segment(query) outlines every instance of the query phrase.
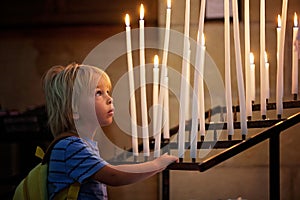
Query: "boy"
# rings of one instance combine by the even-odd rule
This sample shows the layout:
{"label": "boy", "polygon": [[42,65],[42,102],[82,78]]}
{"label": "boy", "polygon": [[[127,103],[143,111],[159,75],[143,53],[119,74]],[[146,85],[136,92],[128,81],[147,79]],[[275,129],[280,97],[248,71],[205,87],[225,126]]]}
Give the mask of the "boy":
{"label": "boy", "polygon": [[59,141],[52,150],[49,163],[48,186],[49,199],[54,199],[58,193],[75,182],[80,182],[80,190],[78,195],[78,199],[107,199],[106,185],[117,186],[129,184],[141,181],[165,169],[171,163],[178,160],[175,156],[164,155],[152,161],[139,164],[113,166],[102,159],[99,153],[97,142],[93,141],[97,128],[109,125],[112,123],[114,112],[113,100],[110,95],[111,87],[111,83],[107,74],[103,71],[95,67],[85,65],[71,64],[65,67],[61,66],[54,66],[45,74],[43,82],[46,100],[46,106],[49,120],[48,121],[52,134],[56,137],[65,132],[72,132],[75,136],[68,137]]}

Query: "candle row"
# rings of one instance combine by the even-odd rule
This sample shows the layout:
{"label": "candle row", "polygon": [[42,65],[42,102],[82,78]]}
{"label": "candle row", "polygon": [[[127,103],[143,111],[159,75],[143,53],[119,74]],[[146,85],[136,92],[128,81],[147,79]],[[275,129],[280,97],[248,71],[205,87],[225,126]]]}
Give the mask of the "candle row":
{"label": "candle row", "polygon": [[[167,65],[167,60],[169,41],[170,22],[171,6],[171,1],[168,0],[167,10],[166,29],[164,48],[162,70],[160,83],[159,80],[159,60],[156,54],[154,58],[153,77],[153,133],[155,140],[155,147],[154,156],[159,158],[160,154],[161,133],[162,119],[163,119],[165,123],[163,127],[164,133],[164,138],[169,138],[169,95],[168,88]],[[141,99],[142,128],[143,146],[144,155],[146,159],[150,156],[149,140],[148,119],[147,100],[146,83],[145,60],[145,50],[144,27],[144,8],[142,3],[140,9],[139,32],[139,45],[140,67],[140,77]],[[138,149],[137,121],[136,116],[136,104],[134,87],[133,64],[132,57],[130,19],[127,13],[125,17],[126,31],[127,61],[128,67],[129,84],[130,94],[130,103],[131,123],[133,156],[136,160],[139,154]]]}
{"label": "candle row", "polygon": [[[282,113],[283,83],[283,68],[282,57],[283,51],[280,47],[282,38],[281,39],[282,27],[282,21],[280,15],[278,15],[277,38],[277,55],[276,53],[277,61],[277,77],[276,94],[277,114],[280,116]],[[269,73],[269,66],[267,52],[266,54],[265,50],[263,55],[260,59],[261,71],[261,76],[260,74],[261,80],[260,88],[261,100],[261,113],[264,119],[266,116],[266,101],[270,98]],[[298,54],[299,54],[297,38],[299,28],[298,25],[298,20],[296,12],[294,15],[293,39],[292,42],[292,83],[291,92],[296,98],[298,93]],[[250,65],[248,73],[246,76],[246,80],[248,77],[246,88],[250,92],[246,95],[247,107],[247,117],[252,116],[251,104],[255,99],[255,72],[254,57],[252,53],[248,56]],[[261,41],[264,41],[262,34],[261,36]],[[245,68],[247,73],[247,64]]]}

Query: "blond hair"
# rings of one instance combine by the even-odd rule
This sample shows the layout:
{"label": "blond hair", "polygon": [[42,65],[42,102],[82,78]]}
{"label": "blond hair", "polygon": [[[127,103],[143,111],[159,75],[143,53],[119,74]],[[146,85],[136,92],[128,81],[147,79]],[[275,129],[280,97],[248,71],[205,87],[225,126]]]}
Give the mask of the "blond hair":
{"label": "blond hair", "polygon": [[77,109],[78,102],[76,102],[77,97],[81,95],[82,91],[89,87],[89,93],[94,92],[95,86],[95,80],[99,81],[99,77],[103,77],[106,85],[107,83],[111,88],[111,83],[109,78],[107,74],[102,70],[98,68],[92,66],[86,65],[80,65],[73,63],[65,67],[63,66],[54,66],[47,71],[43,78],[43,86],[45,94],[47,114],[48,114],[48,124],[52,133],[54,137],[64,132],[69,131],[76,131],[74,120],[74,113]]}

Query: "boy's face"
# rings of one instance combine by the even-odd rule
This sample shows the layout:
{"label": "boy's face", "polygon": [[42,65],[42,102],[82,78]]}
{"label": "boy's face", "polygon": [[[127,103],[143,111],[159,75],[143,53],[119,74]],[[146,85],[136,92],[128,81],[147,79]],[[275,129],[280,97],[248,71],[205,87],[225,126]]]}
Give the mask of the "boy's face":
{"label": "boy's face", "polygon": [[95,107],[97,119],[101,127],[102,126],[106,126],[111,124],[113,120],[114,111],[113,100],[110,93],[110,87],[104,80],[100,78],[100,79],[97,86],[95,90]]}

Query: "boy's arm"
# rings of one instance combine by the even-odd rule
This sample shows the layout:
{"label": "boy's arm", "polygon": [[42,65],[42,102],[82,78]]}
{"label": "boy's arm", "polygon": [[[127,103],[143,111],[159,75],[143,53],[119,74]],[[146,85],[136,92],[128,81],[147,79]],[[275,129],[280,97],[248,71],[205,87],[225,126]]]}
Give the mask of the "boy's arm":
{"label": "boy's arm", "polygon": [[93,178],[105,184],[113,186],[118,186],[125,185],[141,181],[146,179],[164,170],[167,166],[173,162],[177,161],[177,157],[164,154],[160,157],[152,161],[147,162],[143,163],[126,165],[119,165],[115,166],[111,165],[107,165],[101,169],[93,175]]}

